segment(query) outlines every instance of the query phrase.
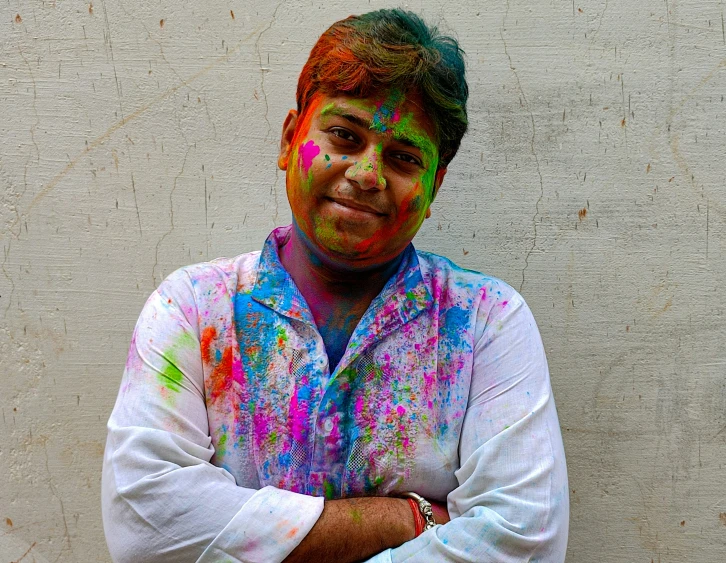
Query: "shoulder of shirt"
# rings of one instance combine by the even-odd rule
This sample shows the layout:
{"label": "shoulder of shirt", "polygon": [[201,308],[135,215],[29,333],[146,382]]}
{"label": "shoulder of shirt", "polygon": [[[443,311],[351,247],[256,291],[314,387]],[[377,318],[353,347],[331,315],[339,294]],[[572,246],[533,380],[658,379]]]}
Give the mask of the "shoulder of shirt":
{"label": "shoulder of shirt", "polygon": [[469,293],[481,293],[486,290],[487,295],[501,301],[524,301],[521,295],[512,286],[500,279],[477,271],[461,267],[446,257],[429,252],[416,250],[423,279],[429,286],[433,284],[446,287],[453,291]]}
{"label": "shoulder of shirt", "polygon": [[258,267],[261,252],[260,250],[242,254],[232,258],[224,257],[217,258],[206,262],[202,262],[181,267],[167,277],[163,284],[189,283],[193,286],[198,294],[219,286],[223,284],[230,294],[252,290],[257,277]]}

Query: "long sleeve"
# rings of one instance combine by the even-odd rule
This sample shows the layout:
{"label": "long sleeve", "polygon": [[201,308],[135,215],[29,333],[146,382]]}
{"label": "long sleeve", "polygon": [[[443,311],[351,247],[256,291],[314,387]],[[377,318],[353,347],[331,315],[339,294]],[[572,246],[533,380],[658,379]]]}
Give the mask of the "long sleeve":
{"label": "long sleeve", "polygon": [[229,472],[210,463],[214,452],[210,437],[205,399],[204,375],[193,283],[183,269],[168,278],[147,301],[135,329],[117,401],[109,421],[102,484],[103,523],[110,552],[115,562],[186,562],[237,561],[270,563],[283,560],[309,532],[322,512],[323,500],[269,486],[257,490],[239,487]]}
{"label": "long sleeve", "polygon": [[487,307],[478,320],[485,327],[475,346],[471,388],[460,440],[460,467],[455,473],[458,485],[448,496],[447,503],[452,520],[446,525],[438,526],[396,549],[388,550],[368,560],[372,563],[437,562],[520,563],[525,561],[564,562],[568,534],[569,502],[565,456],[542,342],[531,312],[519,294],[507,287],[509,293]]}

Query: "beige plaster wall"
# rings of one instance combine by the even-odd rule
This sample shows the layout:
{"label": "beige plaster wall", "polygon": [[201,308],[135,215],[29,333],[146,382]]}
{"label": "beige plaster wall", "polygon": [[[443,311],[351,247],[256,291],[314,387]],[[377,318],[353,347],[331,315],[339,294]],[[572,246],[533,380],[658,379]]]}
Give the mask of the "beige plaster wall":
{"label": "beige plaster wall", "polygon": [[[547,348],[568,458],[573,506],[568,563],[722,563],[726,552],[726,299],[722,281],[726,278],[726,35],[722,0],[424,1],[405,3],[458,36],[469,58],[471,129],[416,244],[506,280],[524,293],[538,320]],[[315,38],[335,19],[391,3],[369,2],[104,0],[2,1],[0,5],[0,235],[0,562],[108,562],[100,519],[100,470],[106,421],[115,398],[133,325],[145,299],[162,278],[180,265],[259,248],[270,229],[290,221],[283,180],[274,163],[283,114],[293,105],[295,79]]]}

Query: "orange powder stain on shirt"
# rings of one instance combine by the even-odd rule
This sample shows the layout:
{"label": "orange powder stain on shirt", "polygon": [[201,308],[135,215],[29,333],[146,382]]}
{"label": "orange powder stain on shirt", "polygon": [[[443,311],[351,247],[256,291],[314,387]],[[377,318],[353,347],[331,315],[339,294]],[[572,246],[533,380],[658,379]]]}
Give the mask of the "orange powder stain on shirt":
{"label": "orange powder stain on shirt", "polygon": [[298,527],[291,529],[289,533],[288,531],[287,537],[288,539],[292,539],[298,533],[299,529]]}
{"label": "orange powder stain on shirt", "polygon": [[222,358],[218,365],[214,369],[210,378],[211,384],[210,397],[212,401],[216,400],[219,396],[226,392],[230,388],[233,378],[232,369],[233,351],[231,346],[225,349],[223,353]]}
{"label": "orange powder stain on shirt", "polygon": [[212,353],[211,352],[211,344],[213,340],[217,337],[217,331],[215,327],[211,326],[205,328],[202,333],[201,338],[201,349],[202,359],[205,364],[211,364]]}
{"label": "orange powder stain on shirt", "polygon": [[214,366],[209,379],[210,384],[208,390],[211,401],[214,401],[223,394],[230,388],[233,377],[233,350],[231,346],[226,347],[222,354],[221,360],[215,365],[215,354],[213,350],[213,345],[217,335],[217,331],[215,327],[206,327],[202,332],[200,345],[203,363],[207,366]]}

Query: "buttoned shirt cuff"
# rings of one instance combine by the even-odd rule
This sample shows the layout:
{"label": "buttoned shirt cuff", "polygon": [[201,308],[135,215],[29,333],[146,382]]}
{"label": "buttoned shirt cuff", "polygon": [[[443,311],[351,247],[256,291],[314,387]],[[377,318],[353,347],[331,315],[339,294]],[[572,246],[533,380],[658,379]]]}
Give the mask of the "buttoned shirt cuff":
{"label": "buttoned shirt cuff", "polygon": [[256,492],[205,550],[197,563],[208,563],[222,561],[253,563],[267,563],[284,560],[310,531],[322,513],[324,502],[323,497],[313,497],[268,486]]}

